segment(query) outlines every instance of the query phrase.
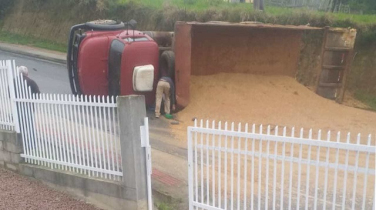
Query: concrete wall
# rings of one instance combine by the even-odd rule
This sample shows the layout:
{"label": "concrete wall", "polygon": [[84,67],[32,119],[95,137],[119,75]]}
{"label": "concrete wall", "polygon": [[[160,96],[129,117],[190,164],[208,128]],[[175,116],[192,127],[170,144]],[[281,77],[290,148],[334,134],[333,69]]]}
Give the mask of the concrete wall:
{"label": "concrete wall", "polygon": [[121,182],[110,181],[91,178],[81,175],[58,170],[54,170],[30,164],[23,163],[23,158],[20,156],[23,150],[21,135],[11,131],[0,130],[0,166],[26,176],[32,177],[39,180],[53,188],[67,192],[99,207],[105,209],[124,209],[124,205],[132,209],[137,209],[138,204],[136,194],[136,189],[127,187]]}
{"label": "concrete wall", "polygon": [[19,163],[21,163],[22,159],[20,155],[22,151],[22,141],[21,137],[14,132],[10,131],[8,131],[0,130],[0,167],[4,167],[13,171],[18,171],[18,167]]}
{"label": "concrete wall", "polygon": [[29,164],[20,164],[18,167],[18,172],[23,175],[35,178],[41,181],[51,187],[64,192],[77,196],[85,201],[103,209],[109,209],[120,210],[127,206],[127,209],[137,209],[136,194],[135,189],[130,188],[125,186],[120,182],[111,181],[92,178],[89,178],[83,175],[75,174],[64,171],[54,170]]}

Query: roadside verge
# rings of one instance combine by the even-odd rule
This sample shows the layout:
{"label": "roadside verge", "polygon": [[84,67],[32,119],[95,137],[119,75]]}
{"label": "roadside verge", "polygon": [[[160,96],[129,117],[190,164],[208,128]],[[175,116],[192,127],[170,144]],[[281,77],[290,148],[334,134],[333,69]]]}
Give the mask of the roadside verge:
{"label": "roadside verge", "polygon": [[0,42],[0,50],[2,51],[14,53],[16,54],[28,56],[41,59],[50,61],[62,64],[66,64],[66,54],[64,53],[48,50],[32,47],[21,45],[11,44]]}

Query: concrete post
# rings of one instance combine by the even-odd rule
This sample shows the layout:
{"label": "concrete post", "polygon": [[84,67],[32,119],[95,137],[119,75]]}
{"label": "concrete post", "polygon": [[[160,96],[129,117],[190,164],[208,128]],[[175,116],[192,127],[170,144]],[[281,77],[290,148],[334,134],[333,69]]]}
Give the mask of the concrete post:
{"label": "concrete post", "polygon": [[132,96],[118,97],[117,101],[120,132],[120,141],[122,158],[123,178],[123,182],[126,187],[134,189],[136,194],[137,210],[147,210],[147,173],[145,152],[145,148],[141,148],[141,141],[140,126],[143,125],[144,117],[146,117],[146,113],[145,100],[144,96],[130,95]]}

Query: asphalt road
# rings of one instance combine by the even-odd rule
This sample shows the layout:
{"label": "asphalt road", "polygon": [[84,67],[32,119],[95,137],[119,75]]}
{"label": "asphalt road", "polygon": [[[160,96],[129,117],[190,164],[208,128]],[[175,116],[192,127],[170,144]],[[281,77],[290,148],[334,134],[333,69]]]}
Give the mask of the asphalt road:
{"label": "asphalt road", "polygon": [[0,50],[0,60],[9,60],[7,59],[15,60],[17,67],[22,65],[28,67],[29,71],[29,77],[34,80],[35,80],[39,87],[42,93],[49,93],[70,94],[71,92],[69,83],[67,70],[65,65],[48,61],[26,56],[5,52]]}

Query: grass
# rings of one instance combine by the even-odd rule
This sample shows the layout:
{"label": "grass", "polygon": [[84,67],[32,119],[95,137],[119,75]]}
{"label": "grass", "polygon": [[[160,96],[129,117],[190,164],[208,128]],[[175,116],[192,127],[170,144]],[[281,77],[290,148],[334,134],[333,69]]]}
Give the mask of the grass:
{"label": "grass", "polygon": [[253,8],[251,4],[250,4],[229,3],[222,0],[119,0],[120,5],[121,4],[126,4],[130,2],[131,2],[145,6],[151,7],[157,9],[162,9],[166,5],[173,5],[179,8],[183,8],[189,10],[197,11],[201,11],[212,8],[218,9],[229,8],[244,8],[250,10],[254,9]]}
{"label": "grass", "polygon": [[277,15],[286,15],[294,13],[306,13],[308,14],[322,16],[322,17],[326,16],[330,17],[335,21],[351,21],[360,24],[376,24],[376,14],[370,15],[353,14],[341,13],[329,13],[321,11],[316,11],[305,9],[300,8],[300,9],[287,8],[277,7],[266,7],[265,11],[266,13],[267,14],[279,16]]}
{"label": "grass", "polygon": [[334,13],[336,14],[332,14],[335,19],[338,20],[349,20],[357,23],[366,24],[376,24],[376,14],[372,15],[368,15],[352,14],[338,13]]}
{"label": "grass", "polygon": [[367,105],[371,107],[370,108],[374,111],[376,111],[376,96],[371,94],[366,93],[360,90],[357,90],[355,93],[355,98],[361,101]]}
{"label": "grass", "polygon": [[156,206],[158,210],[173,210],[173,209],[169,204],[161,202],[162,203],[157,203]]}
{"label": "grass", "polygon": [[[195,12],[200,12],[211,9],[216,11],[223,10],[235,10],[249,13],[253,11],[253,4],[235,3],[229,3],[222,0],[118,0],[118,4],[126,5],[131,2],[137,4],[155,9],[163,9],[167,5],[172,5],[177,7],[181,9],[184,9]],[[315,11],[303,8],[284,8],[280,7],[266,6],[265,9],[265,15],[274,16],[283,16],[290,15],[294,13],[302,14],[304,13],[313,16],[323,17],[330,18],[334,21],[351,21],[360,24],[376,24],[376,14],[366,15],[355,14],[337,13],[328,13],[319,11]]]}
{"label": "grass", "polygon": [[0,31],[0,42],[4,42],[6,43],[24,45],[41,48],[51,50],[62,52],[66,52],[67,48],[65,44],[57,43],[51,41],[38,38],[29,36],[20,35],[2,31]]}

